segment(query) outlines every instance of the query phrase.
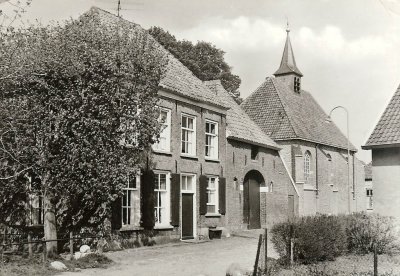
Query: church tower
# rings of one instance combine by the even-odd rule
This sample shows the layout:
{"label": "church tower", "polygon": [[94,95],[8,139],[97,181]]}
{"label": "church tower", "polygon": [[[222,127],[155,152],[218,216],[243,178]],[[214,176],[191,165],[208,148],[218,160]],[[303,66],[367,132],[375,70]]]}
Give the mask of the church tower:
{"label": "church tower", "polygon": [[287,36],[285,45],[281,62],[279,69],[274,73],[274,76],[282,81],[288,85],[294,92],[300,93],[301,87],[301,78],[303,75],[297,67],[294,56],[293,50],[291,45],[289,33],[290,33],[289,24],[286,30]]}

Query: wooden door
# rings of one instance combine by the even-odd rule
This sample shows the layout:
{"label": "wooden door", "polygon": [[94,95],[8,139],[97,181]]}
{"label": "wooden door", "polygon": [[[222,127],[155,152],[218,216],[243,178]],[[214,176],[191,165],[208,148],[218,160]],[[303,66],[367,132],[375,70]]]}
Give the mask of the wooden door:
{"label": "wooden door", "polygon": [[182,196],[182,239],[192,239],[194,238],[193,227],[193,209],[194,211],[193,204],[193,194],[189,193],[183,193]]}
{"label": "wooden door", "polygon": [[258,182],[254,179],[250,178],[248,182],[249,196],[249,229],[257,229],[261,228],[260,217],[260,186]]}

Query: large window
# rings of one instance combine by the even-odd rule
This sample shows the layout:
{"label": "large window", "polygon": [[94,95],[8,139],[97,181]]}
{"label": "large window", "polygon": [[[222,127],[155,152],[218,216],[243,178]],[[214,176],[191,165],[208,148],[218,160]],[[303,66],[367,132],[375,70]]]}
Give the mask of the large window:
{"label": "large window", "polygon": [[208,198],[207,203],[207,213],[209,214],[213,214],[218,213],[218,181],[218,177],[209,177],[208,179],[207,194]]}
{"label": "large window", "polygon": [[308,151],[306,151],[304,157],[304,179],[306,182],[310,180],[311,164],[311,153]]}
{"label": "large window", "polygon": [[367,209],[371,210],[372,208],[373,210],[373,190],[371,188],[367,188],[366,190],[367,202]]}
{"label": "large window", "polygon": [[169,109],[161,108],[160,111],[159,119],[158,120],[161,125],[160,136],[158,142],[157,142],[153,145],[153,149],[155,150],[169,152],[170,150],[170,143],[171,123],[171,112]]}
{"label": "large window", "polygon": [[137,188],[137,181],[136,172],[129,172],[128,175],[127,184],[124,188],[123,190],[122,207],[122,224],[125,225],[129,225],[133,224],[134,220],[134,194]]}
{"label": "large window", "polygon": [[170,211],[169,213],[170,208],[169,201],[170,201],[169,197],[170,185],[169,173],[159,172],[155,172],[155,198],[154,196],[155,202],[154,206],[155,219],[155,223],[157,227],[162,225],[167,226],[170,224]]}
{"label": "large window", "polygon": [[196,155],[196,124],[195,117],[188,115],[182,114],[181,119],[181,139],[182,137],[181,146],[181,153],[188,155],[192,155],[192,156]]}
{"label": "large window", "polygon": [[215,122],[210,121],[206,121],[206,125],[205,138],[206,138],[205,145],[205,156],[214,159],[218,159],[218,124]]}

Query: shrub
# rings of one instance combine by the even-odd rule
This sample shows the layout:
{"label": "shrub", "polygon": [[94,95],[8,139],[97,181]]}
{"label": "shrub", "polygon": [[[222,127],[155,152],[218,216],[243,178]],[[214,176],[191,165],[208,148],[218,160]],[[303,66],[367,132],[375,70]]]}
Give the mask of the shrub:
{"label": "shrub", "polygon": [[290,241],[293,237],[294,247],[294,259],[303,263],[310,263],[318,261],[331,260],[343,253],[346,248],[346,236],[338,218],[334,216],[323,216],[305,217],[301,218],[294,222],[286,222],[275,225],[271,230],[273,243],[275,248],[283,261],[287,262],[290,258]]}
{"label": "shrub", "polygon": [[361,254],[365,254],[374,251],[374,247],[376,246],[378,254],[389,253],[399,249],[397,242],[393,218],[376,214],[357,213],[349,216],[346,232],[348,241],[348,248],[350,252]]}

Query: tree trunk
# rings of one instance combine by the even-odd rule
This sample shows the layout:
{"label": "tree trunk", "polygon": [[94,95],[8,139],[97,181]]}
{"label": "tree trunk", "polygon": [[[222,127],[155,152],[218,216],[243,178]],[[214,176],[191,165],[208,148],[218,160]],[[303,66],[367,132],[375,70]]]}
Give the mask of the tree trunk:
{"label": "tree trunk", "polygon": [[[47,181],[49,177],[46,175],[42,181],[43,187],[45,187],[43,201],[44,199],[44,213],[45,211],[44,220],[44,236],[46,240],[56,240],[57,238],[56,220],[55,213],[55,207],[52,201],[53,197],[52,193],[47,189],[47,185],[48,185]],[[46,246],[47,256],[50,257],[57,255],[57,241],[53,241],[51,242],[46,242]]]}

